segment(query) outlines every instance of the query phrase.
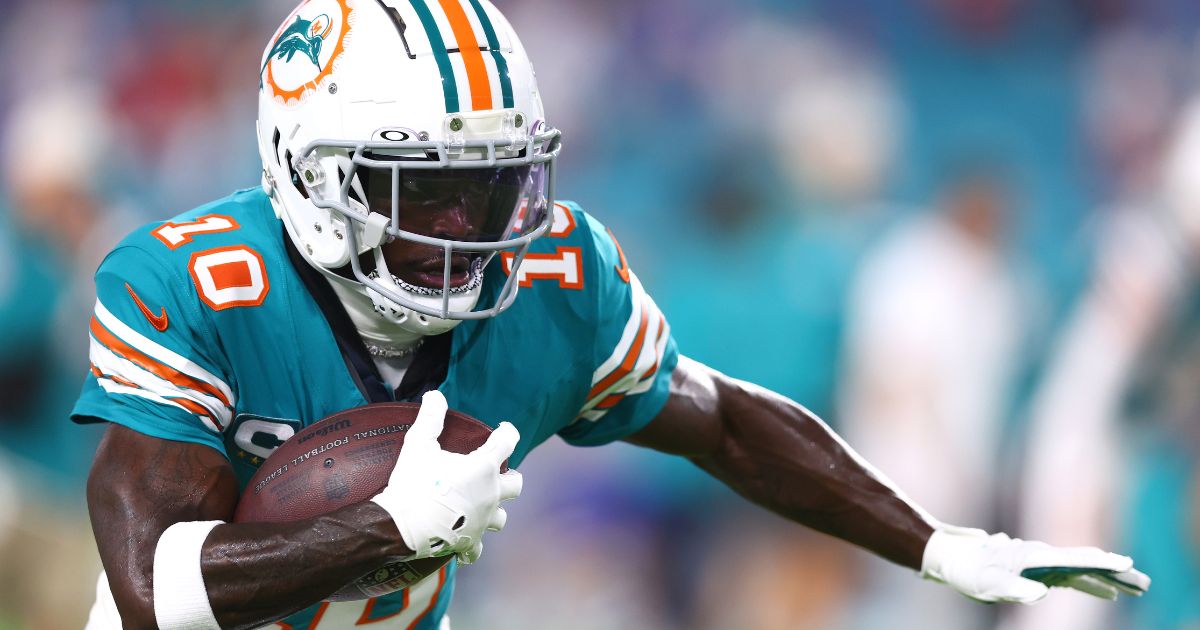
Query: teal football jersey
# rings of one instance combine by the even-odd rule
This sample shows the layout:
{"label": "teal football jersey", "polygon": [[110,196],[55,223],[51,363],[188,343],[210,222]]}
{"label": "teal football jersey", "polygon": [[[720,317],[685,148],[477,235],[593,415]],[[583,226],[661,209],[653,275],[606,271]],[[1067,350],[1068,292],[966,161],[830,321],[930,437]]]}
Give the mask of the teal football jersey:
{"label": "teal football jersey", "polygon": [[[517,467],[531,449],[556,434],[575,445],[599,445],[627,436],[645,426],[664,405],[678,355],[666,321],[628,267],[616,239],[597,221],[571,202],[556,203],[553,231],[535,242],[518,270],[520,287],[515,303],[497,318],[464,321],[449,333],[430,339],[421,347],[397,392],[385,386],[330,287],[293,249],[264,192],[253,188],[132,233],[105,259],[96,274],[97,301],[90,325],[91,370],[71,417],[77,422],[111,421],[155,437],[208,445],[228,457],[243,487],[270,453],[298,430],[340,410],[390,399],[414,399],[431,388],[441,389],[451,406],[494,426],[510,420],[522,435],[510,462]],[[293,629],[333,628],[379,622],[381,627],[434,629],[446,611],[454,585],[454,562],[404,592],[363,601],[318,604],[279,622]],[[499,256],[486,269],[480,304],[493,304],[510,270],[511,257]]]}

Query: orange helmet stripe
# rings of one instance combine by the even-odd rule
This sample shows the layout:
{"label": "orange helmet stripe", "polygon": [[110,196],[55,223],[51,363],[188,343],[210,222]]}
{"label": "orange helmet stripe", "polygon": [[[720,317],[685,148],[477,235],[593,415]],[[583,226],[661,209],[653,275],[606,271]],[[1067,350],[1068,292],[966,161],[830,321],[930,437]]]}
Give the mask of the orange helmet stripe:
{"label": "orange helmet stripe", "polygon": [[493,102],[490,80],[480,47],[468,18],[459,0],[439,0],[440,5],[448,19],[466,69],[471,97],[471,107],[475,110],[493,109]]}

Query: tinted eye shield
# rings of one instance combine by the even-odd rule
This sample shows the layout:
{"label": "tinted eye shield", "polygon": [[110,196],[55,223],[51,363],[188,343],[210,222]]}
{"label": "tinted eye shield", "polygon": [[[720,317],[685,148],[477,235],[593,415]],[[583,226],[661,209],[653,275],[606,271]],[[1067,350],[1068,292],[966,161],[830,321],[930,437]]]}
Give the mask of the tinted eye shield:
{"label": "tinted eye shield", "polygon": [[[530,243],[551,229],[555,181],[555,160],[560,149],[559,130],[551,129],[527,136],[527,142],[517,145],[502,139],[466,140],[451,145],[443,141],[350,141],[318,139],[307,144],[292,165],[312,204],[335,213],[357,228],[345,230],[352,252],[362,253],[395,238],[443,249],[445,265],[440,309],[414,302],[364,273],[357,255],[348,257],[355,279],[406,307],[423,314],[446,319],[479,319],[494,316],[509,307],[516,296],[516,270],[523,261]],[[502,229],[488,229],[486,235],[473,235],[463,239],[450,239],[401,229],[401,200],[403,171],[430,171],[440,169],[477,169],[486,174],[467,178],[474,181],[496,180],[490,173],[507,168],[532,182],[523,188]],[[449,311],[451,261],[454,254],[467,252],[492,256],[501,251],[512,257],[509,276],[493,306],[469,312]],[[360,169],[370,169],[373,178],[391,176],[389,215],[368,211],[363,191],[354,189]],[[519,207],[527,208],[517,226]],[[327,173],[336,169],[337,179],[329,179]]]}
{"label": "tinted eye shield", "polygon": [[533,184],[530,166],[470,169],[400,170],[399,194],[394,196],[393,171],[373,169],[358,169],[358,181],[364,192],[365,204],[370,211],[388,216],[393,214],[393,198],[399,203],[400,229],[424,235],[463,241],[496,242],[505,239],[509,234],[514,214],[521,200],[526,199]]}

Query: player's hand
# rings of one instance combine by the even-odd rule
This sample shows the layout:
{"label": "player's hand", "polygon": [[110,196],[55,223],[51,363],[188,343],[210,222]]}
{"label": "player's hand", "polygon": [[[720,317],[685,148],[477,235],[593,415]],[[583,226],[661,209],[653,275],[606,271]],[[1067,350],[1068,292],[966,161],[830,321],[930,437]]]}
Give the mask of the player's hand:
{"label": "player's hand", "polygon": [[1013,539],[1002,533],[990,535],[977,529],[942,526],[932,535],[924,551],[921,576],[944,583],[970,598],[985,602],[1007,602],[1032,603],[1046,596],[1050,587],[1070,587],[1097,597],[1115,600],[1119,593],[1140,596],[1150,586],[1150,577],[1134,569],[1132,558],[1089,547],[1056,547],[1040,542]]}
{"label": "player's hand", "polygon": [[385,489],[371,500],[385,509],[393,518],[407,547],[414,551],[413,559],[457,554],[460,562],[468,564],[474,562],[482,551],[482,536],[485,530],[500,531],[506,523],[506,513],[499,505],[501,501],[516,498],[522,490],[522,477],[516,470],[500,474],[501,463],[511,455],[519,439],[518,430],[508,422],[501,423],[477,451],[465,455],[444,451],[438,443],[448,406],[443,394],[435,390],[425,394],[417,418],[407,433],[398,459]]}

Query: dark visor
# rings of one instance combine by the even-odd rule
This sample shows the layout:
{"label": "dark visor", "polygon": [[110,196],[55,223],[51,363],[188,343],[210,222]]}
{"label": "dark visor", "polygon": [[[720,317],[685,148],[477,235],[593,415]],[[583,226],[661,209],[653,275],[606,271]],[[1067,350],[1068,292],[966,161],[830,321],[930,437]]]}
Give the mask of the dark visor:
{"label": "dark visor", "polygon": [[394,197],[399,207],[397,227],[401,230],[430,237],[473,242],[494,242],[508,238],[514,214],[530,181],[530,166],[468,169],[402,169],[398,170],[399,192],[393,197],[393,173],[391,169],[358,166],[358,172],[369,211],[391,217]]}

